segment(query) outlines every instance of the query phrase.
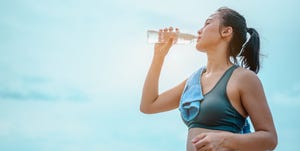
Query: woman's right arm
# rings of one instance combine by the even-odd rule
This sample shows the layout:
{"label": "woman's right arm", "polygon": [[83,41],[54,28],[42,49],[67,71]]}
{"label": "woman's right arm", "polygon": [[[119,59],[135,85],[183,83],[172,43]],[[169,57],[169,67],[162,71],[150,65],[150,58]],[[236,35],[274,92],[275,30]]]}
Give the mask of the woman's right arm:
{"label": "woman's right arm", "polygon": [[[186,82],[186,80],[181,83],[173,88],[164,92],[160,94],[159,95],[158,89],[159,83],[159,79],[163,63],[166,55],[171,47],[173,42],[173,38],[169,38],[168,43],[165,43],[155,44],[155,50],[151,65],[146,78],[143,89],[141,102],[140,107],[140,111],[144,113],[149,114],[161,112],[171,110],[177,108],[179,105],[180,98]],[[165,29],[164,32],[171,32],[173,31],[169,29],[169,31]]]}

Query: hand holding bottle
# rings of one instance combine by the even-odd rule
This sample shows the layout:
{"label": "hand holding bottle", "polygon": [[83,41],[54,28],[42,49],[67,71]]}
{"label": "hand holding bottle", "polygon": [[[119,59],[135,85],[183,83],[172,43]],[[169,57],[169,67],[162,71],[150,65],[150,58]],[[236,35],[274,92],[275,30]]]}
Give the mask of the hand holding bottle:
{"label": "hand holding bottle", "polygon": [[170,29],[166,28],[165,30],[155,31],[157,30],[148,30],[147,33],[147,39],[148,43],[152,44],[159,43],[167,43],[168,41],[168,37],[172,36],[171,37],[175,38],[173,42],[173,44],[178,44],[185,45],[196,44],[196,43],[198,36],[194,35],[195,34],[185,33],[179,32],[179,30],[177,27],[174,32],[172,27],[168,28]]}
{"label": "hand holding bottle", "polygon": [[158,42],[154,44],[156,45],[154,46],[155,52],[155,56],[163,57],[164,58],[166,56],[170,49],[173,44],[177,41],[178,37],[179,30],[177,27],[175,32],[173,31],[173,27],[168,27],[170,28],[165,28],[164,30],[160,29],[158,33]]}

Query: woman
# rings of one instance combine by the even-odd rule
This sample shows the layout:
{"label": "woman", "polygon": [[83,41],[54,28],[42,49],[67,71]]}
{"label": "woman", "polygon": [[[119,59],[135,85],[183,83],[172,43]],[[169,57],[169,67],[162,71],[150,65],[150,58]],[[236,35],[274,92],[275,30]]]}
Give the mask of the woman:
{"label": "woman", "polygon": [[[277,136],[271,113],[268,106],[262,85],[256,74],[258,73],[260,68],[259,55],[259,36],[256,30],[252,28],[247,28],[245,19],[237,12],[229,8],[221,7],[206,20],[205,24],[198,32],[198,37],[196,46],[196,50],[206,53],[207,57],[207,64],[178,85],[160,94],[158,92],[158,83],[164,59],[176,38],[172,28],[161,31],[169,41],[166,43],[155,44],[155,49],[153,59],[144,84],[143,92],[140,107],[141,112],[148,114],[156,113],[171,110],[179,107],[183,121],[189,128],[187,140],[187,151],[210,151],[231,150],[252,151],[273,150],[277,145]],[[248,116],[249,116],[256,132],[246,134],[240,133]],[[247,40],[247,32],[250,36]]]}

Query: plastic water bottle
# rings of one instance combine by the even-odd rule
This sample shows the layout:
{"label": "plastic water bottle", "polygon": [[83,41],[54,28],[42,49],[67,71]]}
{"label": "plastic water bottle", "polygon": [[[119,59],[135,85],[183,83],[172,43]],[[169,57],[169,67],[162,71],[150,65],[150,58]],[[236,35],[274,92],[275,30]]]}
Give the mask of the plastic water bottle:
{"label": "plastic water bottle", "polygon": [[173,42],[175,44],[182,44],[184,45],[195,44],[198,37],[192,34],[177,32],[166,33],[157,31],[155,30],[148,30],[147,33],[147,39],[148,43],[152,44],[157,43],[167,43],[169,38],[172,37],[174,39]]}

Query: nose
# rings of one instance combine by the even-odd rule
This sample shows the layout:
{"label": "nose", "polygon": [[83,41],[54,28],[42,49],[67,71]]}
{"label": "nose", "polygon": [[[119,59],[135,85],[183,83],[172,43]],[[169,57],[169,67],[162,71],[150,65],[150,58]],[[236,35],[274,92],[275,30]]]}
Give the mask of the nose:
{"label": "nose", "polygon": [[200,31],[199,29],[197,33],[200,35],[201,35],[202,31],[202,29],[200,29]]}

